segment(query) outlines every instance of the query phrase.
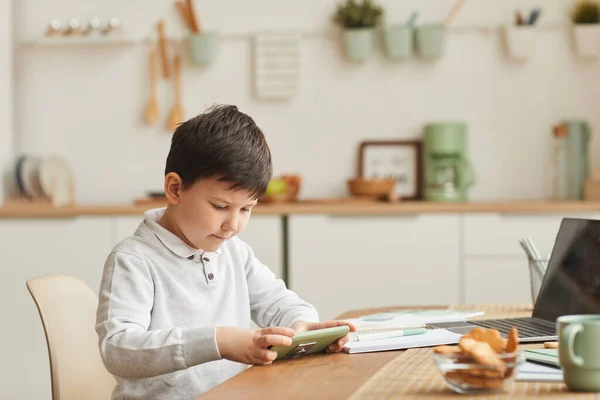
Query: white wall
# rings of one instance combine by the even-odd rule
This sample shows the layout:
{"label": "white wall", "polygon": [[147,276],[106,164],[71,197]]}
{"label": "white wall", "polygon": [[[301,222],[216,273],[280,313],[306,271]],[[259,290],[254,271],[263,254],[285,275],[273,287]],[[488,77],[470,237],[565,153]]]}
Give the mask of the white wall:
{"label": "white wall", "polygon": [[8,185],[9,179],[5,179],[12,162],[14,133],[13,128],[14,113],[13,104],[13,13],[13,6],[11,0],[0,0],[0,172],[0,205],[2,204],[5,192],[8,190]]}
{"label": "white wall", "polygon": [[[254,118],[266,133],[273,151],[276,173],[297,171],[304,176],[303,197],[341,196],[346,192],[345,180],[354,174],[357,144],[364,139],[419,137],[424,122],[447,119],[462,119],[470,124],[471,154],[479,181],[470,194],[474,200],[544,198],[551,125],[566,117],[584,117],[600,130],[598,63],[583,63],[574,58],[567,28],[540,30],[536,52],[527,64],[515,64],[505,61],[497,29],[491,33],[459,28],[476,26],[493,28],[512,21],[514,9],[529,10],[543,2],[542,27],[566,24],[566,10],[570,3],[564,0],[526,1],[471,0],[460,13],[449,36],[445,58],[433,64],[416,61],[395,64],[385,59],[380,48],[374,60],[362,66],[346,62],[330,21],[334,0],[259,0],[248,2],[240,0],[196,1],[202,25],[207,29],[217,28],[226,35],[217,64],[203,70],[186,62],[183,79],[186,118],[194,115],[213,103],[234,103]],[[70,161],[77,174],[77,195],[82,203],[123,203],[144,195],[145,191],[162,187],[162,172],[170,138],[162,127],[171,103],[170,82],[162,81],[159,90],[162,113],[159,127],[145,127],[140,120],[147,97],[147,45],[139,43],[123,46],[20,48],[16,53],[16,152],[46,153],[59,152]],[[16,4],[17,39],[38,38],[50,19],[82,18],[119,16],[132,35],[147,36],[160,16],[166,17],[168,34],[183,33],[171,0],[143,0],[131,1],[23,0]],[[251,33],[287,29],[326,33],[302,40],[302,85],[296,98],[288,102],[266,102],[253,99],[251,89]],[[420,22],[442,20],[454,2],[448,0],[386,0],[389,22],[404,21],[413,9],[421,10]],[[594,140],[592,151],[594,163],[600,162],[600,148]],[[249,36],[231,37],[232,33],[245,33]]]}

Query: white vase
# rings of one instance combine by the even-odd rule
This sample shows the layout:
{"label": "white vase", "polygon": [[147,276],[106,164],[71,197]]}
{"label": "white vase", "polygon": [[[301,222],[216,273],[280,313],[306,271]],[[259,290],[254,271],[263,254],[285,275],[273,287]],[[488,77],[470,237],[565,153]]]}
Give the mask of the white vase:
{"label": "white vase", "polygon": [[536,47],[537,31],[535,27],[530,25],[522,26],[516,26],[512,25],[504,27],[504,35],[507,54],[510,59],[516,61],[525,61],[530,58]]}
{"label": "white vase", "polygon": [[573,29],[575,45],[575,51],[578,57],[588,59],[594,59],[600,54],[600,24],[581,24],[579,25],[574,25]]}

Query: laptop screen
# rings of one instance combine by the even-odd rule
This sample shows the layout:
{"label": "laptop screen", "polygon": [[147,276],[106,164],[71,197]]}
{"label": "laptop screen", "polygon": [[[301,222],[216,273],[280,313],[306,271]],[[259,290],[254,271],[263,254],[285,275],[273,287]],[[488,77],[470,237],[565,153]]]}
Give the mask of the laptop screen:
{"label": "laptop screen", "polygon": [[600,220],[595,220],[564,218],[561,224],[534,309],[533,316],[551,321],[562,315],[600,313]]}

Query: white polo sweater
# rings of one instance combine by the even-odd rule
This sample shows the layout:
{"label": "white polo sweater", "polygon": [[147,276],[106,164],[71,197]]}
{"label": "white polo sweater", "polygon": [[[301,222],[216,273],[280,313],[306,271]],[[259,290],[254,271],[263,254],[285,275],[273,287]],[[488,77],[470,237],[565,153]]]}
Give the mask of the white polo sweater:
{"label": "white polo sweater", "polygon": [[212,253],[192,248],[157,223],[165,209],[155,209],[144,213],[145,218],[134,234],[117,245],[107,258],[100,288],[96,330],[99,336],[100,353],[106,367],[116,378],[118,383],[111,399],[191,399],[246,369],[246,365],[222,359],[217,347],[215,334],[216,326],[233,326],[251,328],[251,317],[260,327],[277,326],[291,327],[297,321],[319,321],[315,308],[303,301],[267,268],[256,259],[251,248],[247,244],[235,237],[226,241],[217,252]]}

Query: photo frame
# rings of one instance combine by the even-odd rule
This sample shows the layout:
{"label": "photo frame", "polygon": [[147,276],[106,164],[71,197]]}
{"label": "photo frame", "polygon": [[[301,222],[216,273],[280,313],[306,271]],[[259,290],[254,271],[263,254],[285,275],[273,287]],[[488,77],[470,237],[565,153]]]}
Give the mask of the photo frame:
{"label": "photo frame", "polygon": [[358,177],[365,178],[378,178],[395,177],[397,182],[394,188],[394,194],[400,198],[406,200],[417,200],[422,198],[422,163],[421,161],[422,155],[421,151],[422,145],[420,140],[412,140],[408,141],[366,141],[361,143],[359,147],[358,164]]}

